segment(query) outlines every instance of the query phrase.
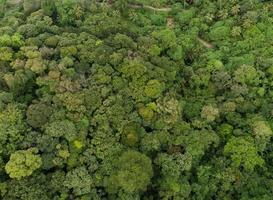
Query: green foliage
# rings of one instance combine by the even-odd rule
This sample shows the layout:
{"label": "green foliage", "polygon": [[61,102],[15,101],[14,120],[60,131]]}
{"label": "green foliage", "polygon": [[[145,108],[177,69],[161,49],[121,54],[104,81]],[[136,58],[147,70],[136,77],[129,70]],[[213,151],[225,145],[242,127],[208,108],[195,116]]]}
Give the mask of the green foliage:
{"label": "green foliage", "polygon": [[151,161],[147,156],[136,151],[128,151],[124,152],[116,162],[116,169],[114,173],[109,177],[106,184],[109,191],[110,192],[115,192],[119,189],[121,189],[128,193],[145,191],[147,186],[148,186],[153,175],[153,171],[151,163]]}
{"label": "green foliage", "polygon": [[251,66],[243,65],[242,64],[234,73],[234,80],[240,83],[251,84],[255,84],[255,85],[259,84],[259,74],[255,68]]}
{"label": "green foliage", "polygon": [[219,110],[210,105],[206,106],[205,105],[202,109],[201,113],[201,117],[206,119],[208,121],[214,121],[218,116],[219,118]]}
{"label": "green foliage", "polygon": [[60,121],[55,121],[49,124],[46,128],[45,133],[52,137],[62,137],[62,136],[69,141],[71,141],[75,139],[76,137],[76,128],[73,122],[72,122],[68,120],[64,120]]}
{"label": "green foliage", "polygon": [[214,26],[211,30],[209,34],[211,40],[218,41],[225,40],[223,39],[229,38],[230,32],[230,27],[221,25],[217,26]]}
{"label": "green foliage", "polygon": [[26,120],[28,124],[34,128],[39,128],[41,127],[48,122],[50,116],[52,112],[52,108],[48,106],[47,105],[42,103],[37,103],[39,104],[33,104],[29,106],[26,115],[27,115],[27,119]]}
{"label": "green foliage", "polygon": [[122,142],[126,145],[130,146],[134,146],[138,143],[139,139],[139,131],[140,127],[137,124],[133,123],[129,123],[131,124],[128,124],[124,127],[122,135]]}
{"label": "green foliage", "polygon": [[164,84],[161,83],[157,80],[149,80],[144,90],[144,92],[148,97],[152,98],[156,98],[160,96],[164,90]]}
{"label": "green foliage", "polygon": [[0,47],[0,57],[1,55],[0,61],[12,61],[13,56],[13,52],[11,48],[7,47]]}
{"label": "green foliage", "polygon": [[272,138],[273,116],[272,88],[273,84],[273,46],[272,42],[273,28],[273,6],[270,1],[224,0],[103,0],[0,0],[0,194],[0,199],[11,200],[106,200],[158,200],[209,200],[214,199],[271,200],[273,195],[272,171],[273,167]]}
{"label": "green foliage", "polygon": [[76,20],[80,19],[83,15],[83,9],[80,5],[76,0],[57,0],[55,3],[58,16],[58,21],[63,25],[74,25],[76,21]]}
{"label": "green foliage", "polygon": [[243,166],[246,170],[250,170],[251,171],[257,166],[261,166],[264,164],[264,160],[259,156],[257,150],[252,141],[248,141],[247,139],[241,138],[243,137],[238,138],[232,137],[225,146],[224,149],[224,153],[227,155],[231,155],[232,163],[235,167],[238,167]]}
{"label": "green foliage", "polygon": [[176,36],[174,32],[173,31],[169,29],[164,29],[166,30],[162,30],[158,32],[154,32],[153,35],[154,38],[158,40],[160,46],[159,47],[163,50],[165,50],[176,46]]}
{"label": "green foliage", "polygon": [[33,12],[38,10],[39,9],[41,4],[41,0],[24,0],[23,6],[24,10],[25,13],[29,14]]}
{"label": "green foliage", "polygon": [[182,179],[182,172],[191,170],[192,158],[190,154],[182,154],[177,152],[173,154],[169,155],[165,153],[162,153],[158,155],[155,161],[156,165],[160,166],[160,172],[162,177],[159,181],[159,184],[161,189],[160,196],[163,198],[175,198],[182,199],[187,198],[190,192],[190,186],[188,182]]}
{"label": "green foliage", "polygon": [[87,194],[91,192],[91,186],[93,185],[93,181],[91,175],[90,176],[86,168],[82,167],[80,167],[72,170],[68,173],[67,174],[64,181],[63,185],[69,189],[73,189],[73,191],[76,195],[80,195]]}
{"label": "green foliage", "polygon": [[42,0],[41,3],[41,8],[43,11],[45,15],[52,16],[56,13],[56,9],[55,2],[54,0]]}
{"label": "green foliage", "polygon": [[0,112],[0,137],[1,153],[12,152],[15,150],[15,146],[22,141],[23,138],[26,130],[26,125],[24,121],[24,117],[23,112],[19,105],[13,104],[8,104],[4,110]]}
{"label": "green foliage", "polygon": [[58,43],[58,38],[55,36],[52,36],[48,37],[45,41],[45,45],[49,46],[50,47],[56,47],[56,46]]}
{"label": "green foliage", "polygon": [[38,199],[49,200],[53,198],[53,196],[50,191],[51,189],[47,183],[47,181],[46,176],[42,174],[34,175],[20,179],[20,180],[15,179],[11,179],[6,186],[6,191],[2,194],[2,198],[9,200],[21,198],[22,199],[29,199],[27,200],[34,199]]}
{"label": "green foliage", "polygon": [[0,39],[0,46],[7,47],[19,48],[20,47],[24,45],[24,43],[22,39],[22,36],[19,34],[17,33],[15,34],[11,36],[10,36],[6,34],[1,36]]}
{"label": "green foliage", "polygon": [[31,148],[27,150],[23,150],[15,151],[17,152],[11,154],[10,159],[7,163],[5,167],[6,172],[8,173],[11,178],[13,178],[20,179],[24,177],[29,176],[36,170],[39,169],[42,163],[41,157],[38,154],[37,156],[38,150],[37,148]]}
{"label": "green foliage", "polygon": [[7,86],[9,87],[10,91],[17,95],[26,92],[33,87],[33,78],[34,76],[32,72],[31,71],[17,70],[15,73],[15,74],[8,73],[4,75],[4,79]]}
{"label": "green foliage", "polygon": [[262,151],[266,148],[266,146],[269,142],[271,138],[273,133],[271,128],[267,121],[256,119],[254,119],[252,123],[252,129],[254,137],[255,142],[259,150]]}

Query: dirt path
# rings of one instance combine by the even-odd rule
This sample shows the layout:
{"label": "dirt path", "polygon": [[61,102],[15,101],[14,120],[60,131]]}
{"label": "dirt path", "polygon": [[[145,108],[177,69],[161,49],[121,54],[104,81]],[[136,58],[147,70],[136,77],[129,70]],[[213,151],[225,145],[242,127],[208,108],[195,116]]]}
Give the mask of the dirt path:
{"label": "dirt path", "polygon": [[151,6],[143,5],[130,4],[128,5],[130,8],[137,9],[141,8],[148,9],[154,11],[164,12],[168,12],[172,11],[172,8],[167,7],[163,8],[156,8]]}

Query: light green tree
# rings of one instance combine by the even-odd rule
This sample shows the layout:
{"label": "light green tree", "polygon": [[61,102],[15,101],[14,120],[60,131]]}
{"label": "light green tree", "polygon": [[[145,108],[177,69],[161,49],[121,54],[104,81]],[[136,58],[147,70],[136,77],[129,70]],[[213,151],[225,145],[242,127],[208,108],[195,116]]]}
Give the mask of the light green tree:
{"label": "light green tree", "polygon": [[6,165],[5,168],[6,172],[8,173],[11,178],[20,179],[24,177],[29,176],[42,165],[42,161],[41,157],[36,153],[38,153],[38,149],[36,148],[31,148],[27,150],[19,150],[12,154],[11,153],[10,159]]}
{"label": "light green tree", "polygon": [[265,163],[262,157],[258,155],[257,149],[256,148],[254,144],[250,139],[250,141],[242,137],[232,137],[225,146],[224,149],[224,154],[226,155],[230,155],[231,157],[232,163],[234,167],[238,167],[243,166],[246,170],[250,170],[251,171],[257,166],[261,166]]}

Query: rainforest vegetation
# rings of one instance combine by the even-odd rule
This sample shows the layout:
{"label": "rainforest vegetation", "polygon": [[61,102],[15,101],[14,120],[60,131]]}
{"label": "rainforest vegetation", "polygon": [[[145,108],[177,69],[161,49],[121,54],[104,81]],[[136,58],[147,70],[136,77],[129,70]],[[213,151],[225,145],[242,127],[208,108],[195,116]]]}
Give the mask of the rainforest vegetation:
{"label": "rainforest vegetation", "polygon": [[273,194],[273,69],[273,0],[110,0],[106,1],[90,0],[0,0],[0,199],[7,200],[273,200]]}

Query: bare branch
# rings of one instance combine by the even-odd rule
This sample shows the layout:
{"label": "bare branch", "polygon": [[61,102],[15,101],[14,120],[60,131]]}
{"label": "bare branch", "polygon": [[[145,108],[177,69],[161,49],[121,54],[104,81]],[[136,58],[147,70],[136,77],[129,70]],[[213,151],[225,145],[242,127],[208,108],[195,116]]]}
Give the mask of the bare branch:
{"label": "bare branch", "polygon": [[199,37],[197,37],[197,39],[201,44],[207,48],[211,48],[210,49],[214,47],[212,44],[204,40]]}

